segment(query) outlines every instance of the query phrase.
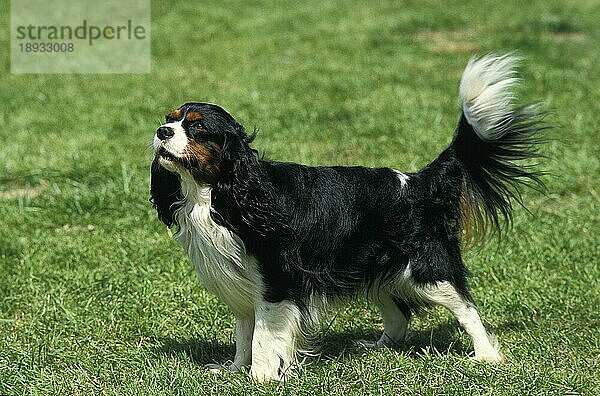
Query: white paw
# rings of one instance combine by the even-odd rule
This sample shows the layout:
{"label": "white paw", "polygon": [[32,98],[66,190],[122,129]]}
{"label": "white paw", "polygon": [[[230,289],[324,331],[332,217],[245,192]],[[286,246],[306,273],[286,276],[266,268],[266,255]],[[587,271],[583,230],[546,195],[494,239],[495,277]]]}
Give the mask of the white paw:
{"label": "white paw", "polygon": [[491,350],[486,352],[476,353],[476,354],[472,359],[473,361],[478,362],[494,364],[502,362],[503,359],[499,352],[495,350]]}
{"label": "white paw", "polygon": [[277,373],[270,370],[259,370],[261,369],[256,370],[252,366],[250,373],[250,375],[254,381],[261,383],[271,381],[282,381],[285,379]]}

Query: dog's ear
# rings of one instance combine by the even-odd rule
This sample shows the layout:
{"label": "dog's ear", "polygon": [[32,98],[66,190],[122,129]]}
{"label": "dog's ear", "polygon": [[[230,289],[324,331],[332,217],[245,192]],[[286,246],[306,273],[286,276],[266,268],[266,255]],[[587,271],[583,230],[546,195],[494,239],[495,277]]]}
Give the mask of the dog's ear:
{"label": "dog's ear", "polygon": [[176,225],[174,213],[179,207],[181,199],[181,184],[178,176],[161,166],[156,157],[151,165],[151,189],[150,187],[151,196],[150,201],[156,210],[160,220],[169,227]]}
{"label": "dog's ear", "polygon": [[301,260],[297,249],[297,241],[290,223],[290,216],[281,201],[275,187],[268,176],[264,163],[259,160],[257,152],[248,145],[256,134],[249,136],[241,133],[234,137],[230,136],[223,146],[221,168],[221,179],[215,192],[217,198],[213,202],[218,213],[228,220],[228,226],[233,228],[241,237],[249,251],[253,252],[264,268],[268,268],[266,276],[274,276],[271,282],[278,282],[279,288],[266,288],[265,293],[266,298],[276,300],[283,298],[279,291],[291,289],[292,281],[288,268],[302,268]]}
{"label": "dog's ear", "polygon": [[[218,191],[231,200],[239,218],[243,224],[237,225],[247,229],[249,239],[259,239],[264,243],[272,240],[280,243],[292,235],[286,216],[277,201],[274,187],[262,169],[256,150],[250,147],[248,143],[254,138],[254,134],[250,137],[241,133],[234,137],[229,135],[223,146],[221,168],[222,179]],[[233,208],[222,208],[228,212]]]}

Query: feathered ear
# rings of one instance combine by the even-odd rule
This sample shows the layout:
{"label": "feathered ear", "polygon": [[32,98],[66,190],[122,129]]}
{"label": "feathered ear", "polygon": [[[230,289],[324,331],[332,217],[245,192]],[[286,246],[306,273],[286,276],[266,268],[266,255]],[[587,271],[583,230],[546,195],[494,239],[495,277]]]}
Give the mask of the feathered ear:
{"label": "feathered ear", "polygon": [[[247,251],[255,255],[263,268],[268,268],[265,273],[280,282],[290,282],[288,268],[302,268],[295,235],[291,226],[289,215],[278,198],[278,194],[255,150],[249,147],[249,136],[237,136],[233,138],[228,139],[223,146],[221,168],[221,179],[217,187],[213,192],[213,204],[222,221],[226,222],[226,226],[231,227],[243,240]],[[277,288],[266,288],[264,297],[278,301],[281,297]]]}
{"label": "feathered ear", "polygon": [[226,141],[222,152],[222,161],[221,166],[222,178],[217,194],[234,204],[220,210],[231,212],[233,206],[242,223],[236,226],[246,229],[249,239],[260,240],[264,242],[273,241],[280,243],[292,234],[285,214],[277,201],[274,187],[262,169],[256,151],[248,146],[248,137],[244,135]]}
{"label": "feathered ear", "polygon": [[169,171],[160,165],[156,157],[152,163],[151,172],[151,196],[150,201],[157,211],[159,219],[165,224],[170,227],[176,224],[174,213],[179,208],[181,199],[181,186],[179,178],[177,175]]}

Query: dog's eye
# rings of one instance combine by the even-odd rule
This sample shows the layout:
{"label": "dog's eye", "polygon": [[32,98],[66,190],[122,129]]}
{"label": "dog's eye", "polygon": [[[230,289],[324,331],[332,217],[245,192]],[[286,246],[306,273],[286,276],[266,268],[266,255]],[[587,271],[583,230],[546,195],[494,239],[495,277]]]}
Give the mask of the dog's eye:
{"label": "dog's eye", "polygon": [[202,131],[206,132],[206,130],[203,125],[199,122],[194,122],[189,125],[189,130],[194,131],[198,131],[202,132]]}
{"label": "dog's eye", "polygon": [[199,122],[193,122],[188,126],[188,130],[189,132],[194,138],[199,139],[206,139],[210,135],[205,127]]}

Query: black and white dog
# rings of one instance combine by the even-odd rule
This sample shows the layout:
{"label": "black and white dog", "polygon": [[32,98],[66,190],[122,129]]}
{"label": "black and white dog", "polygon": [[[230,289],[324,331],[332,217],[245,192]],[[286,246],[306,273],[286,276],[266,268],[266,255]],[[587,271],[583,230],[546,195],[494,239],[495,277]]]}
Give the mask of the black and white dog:
{"label": "black and white dog", "polygon": [[510,221],[513,201],[521,203],[519,188],[522,184],[540,183],[539,174],[519,161],[537,156],[538,132],[547,128],[535,106],[513,107],[514,57],[489,55],[469,61],[459,84],[463,110],[451,144],[434,161],[417,173],[405,173],[389,168],[339,167],[313,167],[261,159],[250,145],[256,134],[247,135],[242,125],[218,105],[190,102],[171,112],[155,133],[151,183],[151,200],[162,222],[177,229],[175,237],[189,256],[207,290],[218,296],[232,309],[236,318],[236,354],[230,370],[249,365],[252,377],[260,381],[282,378],[290,366],[307,327],[316,321],[319,311],[331,301],[364,295],[380,308],[385,330],[379,340],[364,345],[376,347],[404,341],[411,314],[420,307],[437,303],[449,309],[472,338],[476,361],[500,362],[499,348],[486,331],[468,290],[465,267],[461,257],[461,244],[468,236],[500,228],[500,220]]}

